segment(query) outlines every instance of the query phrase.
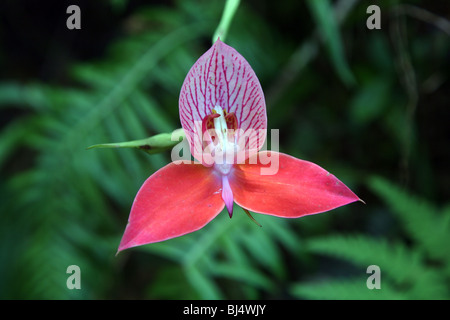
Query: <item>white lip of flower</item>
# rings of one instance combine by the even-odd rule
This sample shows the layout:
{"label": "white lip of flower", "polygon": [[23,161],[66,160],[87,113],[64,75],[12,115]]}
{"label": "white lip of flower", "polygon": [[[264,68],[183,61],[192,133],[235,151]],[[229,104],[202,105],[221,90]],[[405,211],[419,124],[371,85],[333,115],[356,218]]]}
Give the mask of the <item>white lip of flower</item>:
{"label": "white lip of flower", "polygon": [[[214,123],[214,127],[218,141],[214,149],[214,165],[215,169],[219,171],[223,175],[227,175],[231,170],[232,166],[234,162],[234,157],[240,149],[236,142],[236,138],[234,134],[233,129],[228,129],[227,124],[225,118],[224,110],[220,106],[216,106],[212,111],[216,113],[220,115],[220,116],[213,119]],[[233,137],[233,141],[230,141],[229,135]]]}

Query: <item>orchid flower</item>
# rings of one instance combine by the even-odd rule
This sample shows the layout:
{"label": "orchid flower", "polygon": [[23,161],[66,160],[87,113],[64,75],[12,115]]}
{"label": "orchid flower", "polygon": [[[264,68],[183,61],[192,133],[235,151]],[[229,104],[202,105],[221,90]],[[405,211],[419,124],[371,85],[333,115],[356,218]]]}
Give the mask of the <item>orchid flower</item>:
{"label": "orchid flower", "polygon": [[248,211],[285,218],[295,218],[323,212],[360,200],[352,191],[334,176],[316,164],[274,151],[260,151],[264,144],[267,132],[267,119],[264,95],[258,79],[248,62],[234,49],[218,39],[211,48],[198,59],[187,75],[181,89],[179,100],[180,120],[190,147],[191,154],[197,161],[172,162],[151,175],[140,188],[133,203],[127,226],[119,246],[119,251],[136,246],[162,241],[187,234],[202,228],[218,215],[225,206],[231,219],[233,212],[233,203]]}

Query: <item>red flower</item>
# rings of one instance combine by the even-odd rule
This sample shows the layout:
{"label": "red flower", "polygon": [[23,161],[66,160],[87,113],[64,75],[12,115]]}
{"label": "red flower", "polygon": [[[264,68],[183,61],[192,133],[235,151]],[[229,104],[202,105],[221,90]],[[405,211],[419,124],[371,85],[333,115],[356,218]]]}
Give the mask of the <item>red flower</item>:
{"label": "red flower", "polygon": [[218,40],[193,66],[182,85],[179,102],[180,120],[190,146],[191,153],[198,162],[173,162],[154,173],[143,184],[134,201],[127,226],[119,247],[119,251],[132,247],[177,237],[197,230],[203,227],[221,212],[226,205],[230,218],[234,202],[246,210],[280,217],[293,218],[324,212],[360,199],[338,179],[316,164],[273,151],[259,151],[266,140],[267,120],[264,96],[258,79],[247,61],[233,48]]}

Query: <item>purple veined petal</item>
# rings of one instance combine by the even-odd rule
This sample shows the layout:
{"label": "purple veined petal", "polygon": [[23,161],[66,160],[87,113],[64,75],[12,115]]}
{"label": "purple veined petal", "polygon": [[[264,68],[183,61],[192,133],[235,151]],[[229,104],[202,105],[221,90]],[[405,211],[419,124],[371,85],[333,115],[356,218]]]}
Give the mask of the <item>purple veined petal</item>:
{"label": "purple veined petal", "polygon": [[[202,120],[212,113],[213,108],[220,107],[228,113],[235,113],[239,128],[235,140],[244,141],[245,145],[241,149],[258,151],[263,145],[266,137],[267,119],[264,95],[259,80],[248,62],[233,48],[218,40],[213,46],[197,60],[187,75],[181,89],[179,101],[180,120],[190,144],[191,152],[198,161],[202,151]],[[238,139],[243,135],[246,139]]]}

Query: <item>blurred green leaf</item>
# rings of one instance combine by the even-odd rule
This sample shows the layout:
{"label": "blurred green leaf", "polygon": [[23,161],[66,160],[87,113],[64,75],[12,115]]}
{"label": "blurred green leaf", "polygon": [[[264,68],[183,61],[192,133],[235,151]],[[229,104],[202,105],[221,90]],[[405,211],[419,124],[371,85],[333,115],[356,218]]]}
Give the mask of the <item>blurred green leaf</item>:
{"label": "blurred green leaf", "polygon": [[361,84],[361,89],[357,92],[350,105],[351,110],[351,115],[355,124],[355,125],[362,126],[366,125],[383,115],[389,102],[390,93],[392,85],[390,79],[386,79],[381,77],[373,78],[368,82]]}
{"label": "blurred green leaf", "polygon": [[185,273],[192,286],[196,289],[202,299],[211,300],[216,300],[223,299],[223,295],[221,294],[219,289],[213,280],[207,274],[203,273],[197,269],[197,267],[193,265],[188,265],[190,266],[185,267],[186,272]]}
{"label": "blurred green leaf", "polygon": [[339,27],[336,21],[336,18],[329,0],[308,0],[307,3],[311,13],[319,29],[324,44],[327,49],[334,67],[342,81],[348,86],[351,86],[355,84],[355,79],[348,65],[344,52],[344,48],[339,31]]}

